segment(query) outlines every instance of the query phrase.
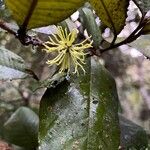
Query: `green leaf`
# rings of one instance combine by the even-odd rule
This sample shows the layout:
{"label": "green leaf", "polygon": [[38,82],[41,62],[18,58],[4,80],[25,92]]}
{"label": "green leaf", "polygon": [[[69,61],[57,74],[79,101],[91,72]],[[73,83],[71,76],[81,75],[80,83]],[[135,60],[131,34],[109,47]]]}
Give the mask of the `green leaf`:
{"label": "green leaf", "polygon": [[144,14],[148,12],[150,9],[150,1],[148,0],[135,0],[135,1],[139,6],[141,9],[142,13],[144,13]]}
{"label": "green leaf", "polygon": [[38,146],[38,139],[37,141],[38,133],[38,125],[39,121],[38,117],[33,111],[28,108],[24,107],[21,107],[13,114],[12,115],[4,125],[4,130],[5,128],[4,134],[5,132],[5,139],[9,142],[16,145],[30,149],[30,148],[34,148]]}
{"label": "green leaf", "polygon": [[99,16],[103,23],[113,30],[115,34],[117,34],[122,30],[125,25],[125,21],[127,16],[127,8],[129,4],[129,0],[89,0],[91,4],[96,11],[97,15]]}
{"label": "green leaf", "polygon": [[25,27],[27,24],[27,29],[28,29],[45,26],[52,24],[55,24],[67,18],[81,6],[84,4],[85,0],[44,0],[21,0],[5,0],[5,3],[7,7],[11,10],[14,18],[20,27],[24,22]]}
{"label": "green leaf", "polygon": [[90,37],[91,36],[92,36],[93,44],[95,48],[98,48],[100,45],[101,39],[102,41],[101,32],[95,20],[93,12],[89,9],[88,8],[84,8],[80,10],[80,16],[82,23],[84,27],[87,31]]}
{"label": "green leaf", "polygon": [[39,145],[41,150],[45,150],[49,149],[56,150],[63,150],[61,149],[69,150],[73,149],[88,150],[94,150],[98,149],[107,150],[109,149],[114,150],[118,149],[120,142],[120,137],[118,115],[118,99],[114,80],[106,70],[101,64],[93,59],[87,65],[86,71],[87,71],[86,75],[81,75],[75,79],[73,79],[69,83],[66,79],[54,88],[47,89],[47,90],[42,98],[40,105],[40,110],[39,115],[40,119],[39,132]]}
{"label": "green leaf", "polygon": [[140,51],[143,55],[149,58],[150,58],[150,36],[148,35],[143,35],[145,36],[141,36],[140,38],[133,42],[129,44],[127,44],[135,48]]}
{"label": "green leaf", "polygon": [[27,75],[30,75],[34,77],[35,76],[33,72],[26,67],[28,66],[26,66],[24,61],[21,57],[10,51],[2,47],[0,47],[0,80],[5,80],[10,79],[10,80],[14,79],[18,79],[27,77]]}
{"label": "green leaf", "polygon": [[142,127],[141,127],[129,120],[127,120],[127,119],[120,115],[120,119],[121,135],[121,143],[122,147],[125,147],[126,149],[133,148],[131,149],[135,148],[137,150],[145,150],[148,145],[148,138],[145,131],[144,131]]}
{"label": "green leaf", "polygon": [[69,18],[67,18],[67,19],[59,23],[58,22],[58,26],[63,26],[61,27],[65,30],[66,28],[68,33],[72,31],[73,29],[77,28],[75,23]]}

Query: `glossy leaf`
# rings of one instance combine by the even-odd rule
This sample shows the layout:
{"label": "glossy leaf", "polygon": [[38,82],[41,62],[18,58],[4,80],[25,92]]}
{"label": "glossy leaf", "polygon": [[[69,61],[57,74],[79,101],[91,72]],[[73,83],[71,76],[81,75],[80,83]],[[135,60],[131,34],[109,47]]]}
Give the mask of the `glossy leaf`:
{"label": "glossy leaf", "polygon": [[97,14],[104,24],[106,25],[113,30],[115,34],[117,34],[122,30],[125,25],[125,21],[127,16],[127,9],[129,2],[129,0],[89,0],[91,4],[96,11]]}
{"label": "glossy leaf", "polygon": [[109,149],[114,150],[118,149],[120,142],[120,137],[118,117],[118,99],[114,80],[106,70],[101,64],[93,59],[87,64],[86,75],[81,75],[75,79],[75,76],[70,82],[65,80],[58,85],[54,88],[47,89],[41,101],[40,106],[40,110],[39,143],[39,148],[42,150],[52,149],[55,150],[63,150],[61,149],[69,150],[73,149],[88,150],[94,150],[98,149],[107,150]]}
{"label": "glossy leaf", "polygon": [[44,88],[52,88],[53,87],[54,88],[55,87],[63,81],[66,77],[66,73],[65,73],[61,72],[63,73],[58,73],[53,76],[54,77],[49,77],[43,81],[39,82],[36,82],[36,86],[35,84],[34,87],[32,89],[33,93],[34,92],[39,89]]}
{"label": "glossy leaf", "polygon": [[148,35],[143,35],[145,36],[141,36],[140,38],[133,42],[129,44],[131,46],[135,48],[140,51],[143,55],[149,58],[150,58],[150,41],[149,43],[150,39],[150,36]]}
{"label": "glossy leaf", "polygon": [[28,70],[23,59],[19,56],[12,52],[2,47],[0,47],[0,80],[15,79],[21,78],[25,78],[27,75]]}
{"label": "glossy leaf", "polygon": [[5,0],[5,3],[7,7],[11,10],[14,18],[20,27],[24,22],[25,21],[26,23],[24,24],[28,24],[27,27],[28,29],[33,28],[45,26],[52,24],[55,24],[67,18],[81,6],[83,5],[85,1],[83,0],[43,0],[14,0]]}
{"label": "glossy leaf", "polygon": [[5,139],[9,142],[16,145],[23,147],[28,148],[28,149],[37,147],[38,143],[37,139],[38,135],[38,125],[39,121],[38,117],[33,111],[28,108],[24,107],[21,107],[13,114],[12,115],[4,125],[5,132],[4,130],[5,135]]}
{"label": "glossy leaf", "polygon": [[89,35],[89,36],[93,36],[90,38],[93,40],[93,44],[95,48],[98,48],[100,45],[100,43],[102,39],[101,32],[95,20],[94,14],[93,13],[90,9],[86,8],[84,8],[80,10],[80,19],[81,17],[80,21],[81,20],[84,27],[87,31]]}

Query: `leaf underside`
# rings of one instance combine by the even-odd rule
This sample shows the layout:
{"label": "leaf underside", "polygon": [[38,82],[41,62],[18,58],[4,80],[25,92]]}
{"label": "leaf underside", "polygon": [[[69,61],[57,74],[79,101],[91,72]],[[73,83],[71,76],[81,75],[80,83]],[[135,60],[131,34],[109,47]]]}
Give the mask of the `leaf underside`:
{"label": "leaf underside", "polygon": [[[5,0],[5,3],[8,8],[12,11],[12,14],[14,18],[20,27],[24,22],[24,21],[29,19],[28,26],[27,24],[27,29],[28,29],[45,26],[58,23],[59,22],[67,18],[81,6],[84,4],[84,0],[14,0]],[[29,18],[26,17],[28,16]],[[32,12],[31,10],[32,8]]]}
{"label": "leaf underside", "polygon": [[125,21],[127,16],[127,8],[129,4],[129,1],[127,0],[90,0],[91,5],[92,5],[96,12],[96,13],[105,25],[106,25],[113,30],[115,34],[117,34],[122,30],[125,25]]}

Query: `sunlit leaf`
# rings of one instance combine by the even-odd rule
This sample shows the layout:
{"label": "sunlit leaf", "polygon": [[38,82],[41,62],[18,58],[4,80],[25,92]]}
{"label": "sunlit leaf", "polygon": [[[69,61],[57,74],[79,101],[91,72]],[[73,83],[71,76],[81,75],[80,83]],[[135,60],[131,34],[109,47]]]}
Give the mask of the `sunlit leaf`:
{"label": "sunlit leaf", "polygon": [[118,34],[123,28],[125,26],[125,22],[127,15],[127,9],[129,2],[129,0],[89,0],[91,4],[96,11],[97,14],[105,25],[106,25],[114,31],[114,33]]}
{"label": "sunlit leaf", "polygon": [[114,150],[118,149],[120,142],[120,137],[118,117],[118,99],[114,80],[109,74],[104,67],[100,65],[101,64],[93,59],[92,58],[91,63],[87,64],[86,75],[80,75],[77,79],[72,79],[69,83],[66,79],[54,88],[47,89],[47,90],[42,99],[40,105],[40,112],[39,141],[39,145],[41,150],[51,149],[56,150],[63,150],[61,149],[69,150],[73,149],[88,150],[92,150],[101,149],[106,150],[110,149]]}
{"label": "sunlit leaf", "polygon": [[81,6],[84,4],[85,0],[44,0],[14,0],[5,0],[6,5],[12,12],[14,19],[16,20],[19,25],[19,26],[23,24],[24,20],[28,25],[27,26],[28,29],[33,28],[45,26],[52,24],[55,24],[67,18]]}

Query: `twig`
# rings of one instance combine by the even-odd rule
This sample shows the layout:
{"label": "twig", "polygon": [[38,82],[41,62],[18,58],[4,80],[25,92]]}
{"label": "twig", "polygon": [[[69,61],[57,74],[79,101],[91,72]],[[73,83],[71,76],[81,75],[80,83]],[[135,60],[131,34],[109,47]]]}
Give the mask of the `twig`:
{"label": "twig", "polygon": [[14,34],[12,35],[16,36],[16,32],[11,29],[10,28],[6,26],[5,22],[1,20],[0,23],[0,28],[1,28],[10,33],[10,34]]}
{"label": "twig", "polygon": [[27,46],[31,44],[31,45],[36,46],[42,46],[43,41],[42,41],[38,38],[32,37],[26,34],[22,35],[18,34],[18,32],[16,32],[11,29],[6,25],[4,21],[0,21],[0,28],[4,29],[4,30],[13,35],[24,45]]}
{"label": "twig", "polygon": [[24,45],[27,46],[31,44],[31,45],[36,46],[42,46],[43,41],[42,41],[38,38],[32,37],[26,34],[23,36],[18,35],[20,34],[16,34],[16,38]]}
{"label": "twig", "polygon": [[143,33],[142,28],[143,30],[143,28],[146,24],[148,21],[148,19],[144,19],[145,16],[142,16],[142,17],[139,24],[135,30],[128,36],[130,37],[128,37],[124,40],[120,42],[115,44],[111,44],[108,48],[102,49],[100,49],[100,52],[101,54],[109,50],[111,50],[118,47],[132,42],[142,35]]}
{"label": "twig", "polygon": [[[19,32],[23,32],[22,31],[26,33],[26,29],[29,23],[30,19],[32,16],[34,10],[36,6],[38,1],[37,0],[33,0],[29,9],[27,16],[26,16],[24,21],[21,27],[20,26],[20,30],[17,32],[21,31]],[[21,34],[23,33],[19,33]]]}
{"label": "twig", "polygon": [[[101,54],[109,50],[111,50],[118,47],[128,43],[131,43],[132,42],[142,35],[143,33],[141,32],[143,28],[146,24],[148,21],[148,19],[145,19],[145,15],[147,14],[143,13],[142,12],[142,11],[139,5],[135,2],[135,3],[140,10],[142,14],[142,16],[138,26],[137,27],[129,36],[130,37],[128,37],[124,40],[120,42],[115,44],[116,38],[117,40],[117,36],[114,32],[114,37],[112,42],[111,43],[109,47],[102,49],[100,47],[100,52]],[[113,25],[114,25],[110,17],[108,12],[107,12],[107,8],[106,11],[108,14],[108,18],[109,17],[112,24]],[[102,0],[103,5],[105,6],[103,2]],[[94,54],[93,50],[92,53]],[[97,56],[96,52],[95,53]]]}
{"label": "twig", "polygon": [[0,28],[1,28],[10,33],[11,34],[13,34],[23,45],[27,46],[31,44],[31,45],[36,46],[42,46],[42,42],[43,43],[40,39],[32,37],[26,34],[27,27],[29,23],[30,19],[32,16],[34,10],[38,1],[37,0],[33,0],[32,2],[29,10],[27,16],[26,16],[24,21],[23,24],[22,24],[17,32],[14,31],[8,27],[7,26],[3,21],[0,21]]}
{"label": "twig", "polygon": [[26,33],[27,27],[29,23],[30,19],[32,16],[32,15],[37,3],[37,0],[33,0],[29,9],[27,16],[26,16],[24,21],[23,24],[22,24],[17,32],[17,33],[16,37],[20,40],[23,45],[29,45],[30,44],[37,45],[38,41],[37,39],[34,39],[27,35]]}

